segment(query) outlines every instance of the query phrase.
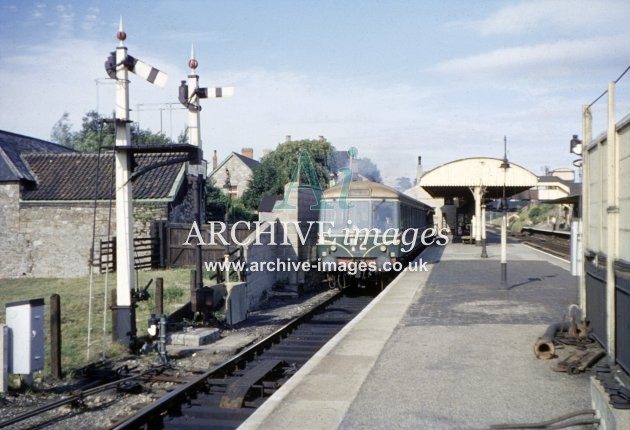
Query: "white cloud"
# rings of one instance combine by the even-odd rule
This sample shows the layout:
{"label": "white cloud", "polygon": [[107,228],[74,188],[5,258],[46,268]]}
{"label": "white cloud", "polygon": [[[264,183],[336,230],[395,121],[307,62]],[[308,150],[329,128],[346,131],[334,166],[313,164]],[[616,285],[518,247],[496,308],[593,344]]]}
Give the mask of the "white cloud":
{"label": "white cloud", "polygon": [[573,32],[577,35],[587,29],[592,30],[598,26],[624,26],[628,24],[626,20],[630,12],[630,3],[624,0],[528,0],[505,6],[483,20],[470,23],[485,35],[519,34],[550,30],[557,32]]}
{"label": "white cloud", "polygon": [[628,42],[630,35],[626,34],[621,34],[616,36],[568,40],[527,46],[521,46],[497,49],[484,53],[451,60],[436,65],[435,70],[439,72],[471,77],[480,76],[485,78],[503,75],[509,78],[517,78],[522,75],[544,77],[554,77],[570,75],[577,70],[587,65],[595,67],[599,64],[605,64],[609,62],[630,57],[630,46]]}
{"label": "white cloud", "polygon": [[[542,148],[559,147],[544,154],[551,165],[566,165],[565,139],[576,129],[566,125],[579,124],[579,102],[544,99],[534,107],[526,103],[497,114],[485,100],[472,103],[459,103],[468,84],[433,86],[430,91],[420,86],[397,84],[382,86],[360,79],[339,79],[263,69],[217,71],[204,69],[203,52],[197,52],[202,64],[199,70],[201,86],[235,86],[234,98],[202,100],[201,127],[206,158],[217,148],[220,158],[245,146],[253,146],[258,157],[264,149],[271,149],[288,134],[297,139],[325,136],[339,149],[358,147],[360,156],[371,158],[380,168],[383,176],[414,176],[417,155],[422,155],[427,168],[453,159],[475,155],[498,156],[502,154],[502,136],[508,134],[510,157],[521,165],[538,167]],[[0,82],[6,82],[0,100],[0,128],[47,139],[53,125],[64,112],[68,112],[76,130],[81,124],[81,115],[97,107],[101,115],[110,116],[114,102],[114,87],[103,80],[97,87],[94,79],[105,77],[103,62],[115,45],[76,38],[59,38],[45,45],[34,47],[20,55],[4,58],[11,68],[0,68]],[[187,116],[177,103],[177,86],[188,74],[184,64],[175,65],[166,58],[147,55],[143,48],[130,45],[128,53],[170,74],[167,88],[161,90],[131,75],[130,94],[131,118],[135,121],[140,117],[141,126],[176,138],[185,127]],[[456,73],[460,66],[477,72],[491,70],[497,62],[508,61],[504,66],[513,71],[525,66],[509,53],[484,58],[469,57],[469,63],[442,64],[443,72]],[[529,63],[540,65],[535,53],[529,53]],[[575,120],[571,110],[576,110]]]}

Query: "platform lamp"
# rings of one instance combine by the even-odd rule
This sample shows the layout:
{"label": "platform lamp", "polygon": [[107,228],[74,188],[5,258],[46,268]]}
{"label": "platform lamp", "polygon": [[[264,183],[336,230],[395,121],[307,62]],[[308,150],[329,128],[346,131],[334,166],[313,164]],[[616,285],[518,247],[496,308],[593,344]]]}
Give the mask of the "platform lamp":
{"label": "platform lamp", "polygon": [[507,140],[504,135],[504,154],[503,161],[500,167],[504,172],[504,176],[502,198],[502,202],[503,210],[501,226],[501,253],[500,257],[501,267],[501,286],[507,289],[507,227],[508,221],[507,216],[508,212],[508,208],[506,196],[506,182],[507,170],[510,166],[507,157]]}
{"label": "platform lamp", "polygon": [[573,161],[573,165],[579,168],[580,183],[582,180],[582,166],[583,142],[577,137],[579,136],[574,134],[570,142],[570,153],[580,156],[580,158]]}

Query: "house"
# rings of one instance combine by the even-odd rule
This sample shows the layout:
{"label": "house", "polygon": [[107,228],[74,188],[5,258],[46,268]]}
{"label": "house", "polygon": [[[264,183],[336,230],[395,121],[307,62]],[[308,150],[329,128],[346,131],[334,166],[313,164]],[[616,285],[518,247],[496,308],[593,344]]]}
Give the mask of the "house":
{"label": "house", "polygon": [[[114,159],[113,151],[100,154],[77,152],[56,144],[0,130],[0,229],[3,233],[3,239],[0,243],[0,277],[32,276],[37,277],[69,277],[87,275],[89,271],[93,235],[97,251],[101,239],[106,240],[115,234]],[[135,173],[146,172],[133,179],[132,189],[134,204],[134,237],[146,237],[150,235],[153,221],[166,220],[173,222],[192,222],[192,195],[187,179],[187,164],[181,155],[169,153],[134,154]],[[149,171],[148,166],[159,166]]]}
{"label": "house", "polygon": [[549,173],[550,174],[538,177],[538,182],[536,186],[519,194],[512,196],[512,199],[534,201],[549,202],[581,194],[581,188],[582,184],[574,182],[574,175],[562,171],[558,169]]}
{"label": "house", "polygon": [[213,160],[213,169],[209,176],[214,182],[215,186],[227,192],[229,186],[229,193],[234,197],[241,197],[247,189],[248,183],[253,174],[253,171],[259,166],[260,162],[254,160],[253,148],[243,148],[240,154],[232,151],[221,163],[217,165],[217,154],[215,150]]}

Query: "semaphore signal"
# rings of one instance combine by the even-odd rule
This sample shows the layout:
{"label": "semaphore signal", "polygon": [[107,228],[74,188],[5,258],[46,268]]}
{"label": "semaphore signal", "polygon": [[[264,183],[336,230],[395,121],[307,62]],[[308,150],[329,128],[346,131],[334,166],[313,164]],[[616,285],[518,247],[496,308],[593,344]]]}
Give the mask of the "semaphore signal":
{"label": "semaphore signal", "polygon": [[119,58],[118,51],[112,52],[105,62],[105,68],[109,77],[113,79],[117,79],[117,71],[122,67],[151,83],[161,88],[164,88],[168,79],[168,75],[156,68],[128,54],[123,44],[127,34],[123,31],[122,17],[119,26],[119,30],[117,33],[117,37],[120,42],[120,47],[124,47],[124,57]]}

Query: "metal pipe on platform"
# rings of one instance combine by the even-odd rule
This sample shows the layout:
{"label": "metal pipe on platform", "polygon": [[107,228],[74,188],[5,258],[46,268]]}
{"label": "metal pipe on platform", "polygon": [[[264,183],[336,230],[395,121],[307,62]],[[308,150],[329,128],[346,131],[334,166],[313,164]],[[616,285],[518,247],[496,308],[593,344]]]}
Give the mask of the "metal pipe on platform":
{"label": "metal pipe on platform", "polygon": [[534,353],[538,359],[550,359],[554,357],[555,353],[555,347],[553,340],[557,332],[568,331],[572,324],[568,322],[553,323],[548,327],[543,336],[538,339],[534,345]]}

